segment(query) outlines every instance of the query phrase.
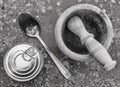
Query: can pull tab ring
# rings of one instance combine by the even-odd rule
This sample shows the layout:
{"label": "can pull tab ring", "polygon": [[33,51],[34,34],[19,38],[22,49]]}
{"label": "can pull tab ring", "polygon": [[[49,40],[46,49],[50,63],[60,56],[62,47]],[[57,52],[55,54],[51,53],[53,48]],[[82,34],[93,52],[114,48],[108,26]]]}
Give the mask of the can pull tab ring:
{"label": "can pull tab ring", "polygon": [[24,52],[22,56],[25,61],[32,61],[30,60],[35,59],[34,56],[36,53],[34,48],[32,47],[29,48]]}

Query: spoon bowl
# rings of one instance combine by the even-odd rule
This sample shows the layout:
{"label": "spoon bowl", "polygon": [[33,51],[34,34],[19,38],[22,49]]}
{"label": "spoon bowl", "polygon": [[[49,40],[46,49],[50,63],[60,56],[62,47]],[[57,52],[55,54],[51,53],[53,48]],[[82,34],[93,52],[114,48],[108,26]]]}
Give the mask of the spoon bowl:
{"label": "spoon bowl", "polygon": [[[36,26],[36,30],[37,28],[40,33],[41,30],[39,22],[34,18],[30,16],[32,15],[30,15],[26,13],[21,13],[18,18],[19,24],[19,25],[26,35],[28,33],[26,29],[27,28],[29,28],[31,31],[33,27]],[[28,34],[28,36],[29,36],[29,35]],[[31,35],[30,34],[30,36],[31,36]]]}
{"label": "spoon bowl", "polygon": [[39,29],[37,25],[33,26],[31,26],[27,28],[26,29],[26,34],[30,37],[35,37],[39,35],[39,33],[38,29]]}

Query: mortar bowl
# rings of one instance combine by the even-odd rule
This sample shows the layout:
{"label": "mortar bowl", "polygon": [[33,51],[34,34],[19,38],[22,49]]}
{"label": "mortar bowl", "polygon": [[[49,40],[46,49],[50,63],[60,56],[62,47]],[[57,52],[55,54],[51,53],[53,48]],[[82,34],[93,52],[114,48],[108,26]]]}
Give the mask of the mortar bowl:
{"label": "mortar bowl", "polygon": [[67,22],[70,18],[74,16],[78,16],[80,17],[88,32],[94,34],[94,38],[98,41],[107,49],[108,49],[111,44],[113,36],[113,27],[111,22],[109,18],[105,12],[99,8],[93,5],[87,4],[79,4],[74,6],[73,6],[69,8],[62,13],[58,19],[56,23],[55,30],[55,37],[56,43],[58,46],[58,47],[65,55],[74,60],[80,61],[84,61],[91,58],[91,57],[88,51],[84,45],[82,45],[79,37],[71,32],[67,27]]}

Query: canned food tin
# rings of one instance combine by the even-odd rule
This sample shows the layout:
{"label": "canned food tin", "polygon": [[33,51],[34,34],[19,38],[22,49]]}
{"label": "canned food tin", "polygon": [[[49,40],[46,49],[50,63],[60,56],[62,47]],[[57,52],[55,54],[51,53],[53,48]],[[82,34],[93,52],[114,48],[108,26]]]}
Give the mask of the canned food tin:
{"label": "canned food tin", "polygon": [[43,57],[41,53],[40,52],[37,48],[29,44],[21,44],[17,45],[10,49],[6,54],[4,60],[4,66],[5,70],[8,75],[8,76],[17,81],[27,81],[32,79],[36,76],[37,76],[39,72],[40,72],[43,66]]}

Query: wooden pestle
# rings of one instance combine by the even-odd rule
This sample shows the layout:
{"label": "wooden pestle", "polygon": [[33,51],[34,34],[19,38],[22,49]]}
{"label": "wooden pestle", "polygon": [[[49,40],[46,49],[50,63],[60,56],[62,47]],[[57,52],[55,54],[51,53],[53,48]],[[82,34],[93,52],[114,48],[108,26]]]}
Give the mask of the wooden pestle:
{"label": "wooden pestle", "polygon": [[104,68],[108,71],[115,67],[116,63],[116,61],[112,60],[112,59],[106,49],[96,40],[94,38],[93,34],[89,34],[91,33],[87,32],[86,27],[85,29],[83,22],[82,24],[82,20],[77,16],[75,16],[71,18],[68,22],[68,28],[75,34],[80,37],[82,45],[83,44],[85,44],[86,47],[92,56],[97,60],[103,65],[104,65]]}

